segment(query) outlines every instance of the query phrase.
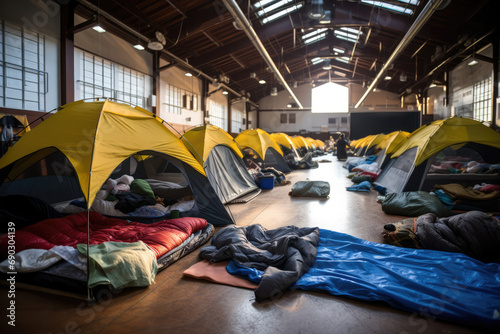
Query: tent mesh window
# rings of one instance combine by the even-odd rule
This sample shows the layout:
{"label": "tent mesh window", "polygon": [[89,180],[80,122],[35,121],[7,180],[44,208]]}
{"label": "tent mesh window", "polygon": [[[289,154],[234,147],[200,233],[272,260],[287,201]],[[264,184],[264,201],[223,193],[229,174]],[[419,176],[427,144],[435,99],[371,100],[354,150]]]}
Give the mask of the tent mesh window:
{"label": "tent mesh window", "polygon": [[414,162],[418,147],[415,147],[408,150],[402,154],[394,161],[390,167],[388,166],[385,172],[382,173],[377,179],[376,183],[386,188],[388,193],[392,193],[393,192],[397,193],[402,192],[414,168]]}

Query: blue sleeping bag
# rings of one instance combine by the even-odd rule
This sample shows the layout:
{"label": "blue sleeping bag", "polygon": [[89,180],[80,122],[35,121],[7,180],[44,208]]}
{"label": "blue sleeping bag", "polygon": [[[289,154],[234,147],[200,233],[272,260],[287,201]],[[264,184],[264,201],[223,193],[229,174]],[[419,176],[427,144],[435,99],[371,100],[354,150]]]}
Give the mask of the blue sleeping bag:
{"label": "blue sleeping bag", "polygon": [[[421,249],[411,249],[370,242],[342,233],[320,229],[320,240],[316,259],[309,271],[300,278],[292,288],[306,290],[323,290],[333,295],[345,296],[370,301],[384,301],[394,307],[429,317],[434,317],[464,324],[494,328],[500,326],[500,265],[495,263],[486,264],[462,254]],[[252,281],[258,281],[259,272],[251,268],[245,268],[233,262],[227,268],[229,273],[247,278],[252,277]]]}

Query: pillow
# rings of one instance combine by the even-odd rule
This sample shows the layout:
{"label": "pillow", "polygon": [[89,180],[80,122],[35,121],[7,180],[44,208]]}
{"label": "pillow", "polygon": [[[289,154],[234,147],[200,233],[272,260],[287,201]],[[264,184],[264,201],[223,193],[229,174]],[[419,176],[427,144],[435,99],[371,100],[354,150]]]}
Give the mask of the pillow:
{"label": "pillow", "polygon": [[131,182],[130,187],[130,191],[139,195],[146,197],[150,197],[154,199],[155,199],[155,195],[151,187],[148,182],[142,179],[135,179]]}

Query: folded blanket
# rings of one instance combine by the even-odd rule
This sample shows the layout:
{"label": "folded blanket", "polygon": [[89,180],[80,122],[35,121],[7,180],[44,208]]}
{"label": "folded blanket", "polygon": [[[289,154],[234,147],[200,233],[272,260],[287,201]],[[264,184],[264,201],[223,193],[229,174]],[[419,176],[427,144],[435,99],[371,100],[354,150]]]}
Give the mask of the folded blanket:
{"label": "folded blanket", "polygon": [[[158,269],[155,254],[141,241],[132,243],[118,242],[106,242],[96,245],[92,245],[88,248],[89,258],[89,280],[88,285],[92,288],[99,285],[111,285],[116,289],[128,287],[143,287],[151,285],[154,281]],[[78,244],[77,249],[83,255],[87,254],[87,244]]]}
{"label": "folded blanket", "polygon": [[455,199],[476,200],[485,200],[500,199],[500,190],[490,191],[492,192],[487,193],[477,190],[475,190],[471,187],[466,188],[460,184],[452,183],[453,184],[437,185],[436,184],[435,189],[441,189]]}
{"label": "folded blanket", "polygon": [[319,236],[319,228],[299,228],[295,226],[288,226],[271,230],[267,230],[259,224],[241,227],[231,226],[221,229],[212,239],[211,245],[201,249],[199,256],[203,259],[213,262],[218,262],[228,260],[233,260],[245,266],[263,270],[264,274],[260,283],[255,292],[256,300],[259,301],[271,298],[279,294],[293,283],[308,270],[309,266],[314,262]]}

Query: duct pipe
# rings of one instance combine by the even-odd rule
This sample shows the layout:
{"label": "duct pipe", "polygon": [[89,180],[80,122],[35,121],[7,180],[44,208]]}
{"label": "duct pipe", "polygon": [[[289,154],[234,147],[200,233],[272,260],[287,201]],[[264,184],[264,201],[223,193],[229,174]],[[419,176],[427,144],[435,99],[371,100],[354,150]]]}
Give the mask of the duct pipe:
{"label": "duct pipe", "polygon": [[[101,10],[99,7],[93,4],[86,0],[78,0],[78,2],[82,4],[88,8],[97,12],[101,16],[112,22],[130,33],[146,42],[150,42],[151,39],[143,35],[137,31],[131,28],[120,21],[113,16],[106,12]],[[166,50],[161,50],[161,52],[176,62],[184,68],[197,74],[197,76],[202,76],[208,80],[213,83],[214,79],[210,76],[197,69],[182,59],[176,56],[170,52]],[[242,94],[235,91],[231,88],[220,82],[220,85],[233,94],[239,97],[243,97]],[[252,101],[248,100],[248,102],[258,108],[258,105]]]}
{"label": "duct pipe", "polygon": [[420,30],[430,18],[432,15],[438,8],[442,1],[443,0],[430,0],[425,6],[422,11],[407,32],[388,59],[379,72],[364,94],[357,103],[354,108],[358,108],[360,105],[381,80],[389,66],[390,66],[418,33]]}
{"label": "duct pipe", "polygon": [[274,62],[263,45],[258,36],[241,10],[235,0],[222,0],[222,1],[235,20],[243,29],[248,37],[269,67],[274,73],[276,77],[282,85],[288,92],[297,104],[300,109],[304,109],[302,105],[279,71]]}

